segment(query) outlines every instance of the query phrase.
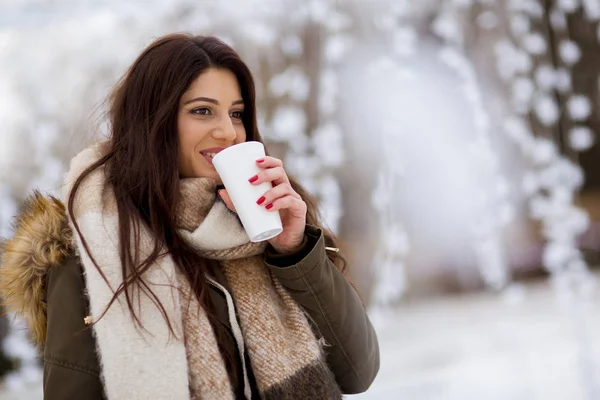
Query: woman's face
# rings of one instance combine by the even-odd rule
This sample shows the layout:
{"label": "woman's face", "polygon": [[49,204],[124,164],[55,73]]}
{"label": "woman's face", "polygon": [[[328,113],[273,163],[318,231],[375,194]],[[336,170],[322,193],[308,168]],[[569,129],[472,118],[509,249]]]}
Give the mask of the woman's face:
{"label": "woman's face", "polygon": [[245,128],[242,121],[244,106],[239,85],[236,76],[230,71],[225,69],[209,68],[194,81],[180,99],[177,125],[179,145],[179,173],[181,177],[206,177],[221,181],[212,163],[212,157],[220,151],[235,144],[245,142],[246,138]]}

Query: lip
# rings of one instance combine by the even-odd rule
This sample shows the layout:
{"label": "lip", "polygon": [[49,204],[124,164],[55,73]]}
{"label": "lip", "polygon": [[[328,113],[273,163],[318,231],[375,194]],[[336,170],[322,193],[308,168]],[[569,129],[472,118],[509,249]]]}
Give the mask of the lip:
{"label": "lip", "polygon": [[210,157],[204,154],[205,153],[215,153],[215,155],[225,149],[226,148],[219,147],[215,147],[213,148],[208,148],[200,150],[199,152],[210,165],[212,165],[212,157]]}

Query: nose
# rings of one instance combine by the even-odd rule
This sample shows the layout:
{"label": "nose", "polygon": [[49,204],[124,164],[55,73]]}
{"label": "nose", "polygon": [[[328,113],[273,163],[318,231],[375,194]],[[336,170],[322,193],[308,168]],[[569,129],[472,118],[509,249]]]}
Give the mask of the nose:
{"label": "nose", "polygon": [[215,139],[223,140],[228,141],[232,141],[236,139],[237,133],[233,122],[229,116],[221,119],[218,126],[213,130],[212,135]]}

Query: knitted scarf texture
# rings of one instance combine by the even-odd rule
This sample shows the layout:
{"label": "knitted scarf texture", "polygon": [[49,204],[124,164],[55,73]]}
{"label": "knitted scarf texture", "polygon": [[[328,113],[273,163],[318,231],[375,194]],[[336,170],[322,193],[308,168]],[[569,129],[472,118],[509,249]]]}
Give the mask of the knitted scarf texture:
{"label": "knitted scarf texture", "polygon": [[[142,290],[134,291],[132,304],[143,329],[135,325],[122,293],[100,320],[115,291],[123,281],[118,242],[118,212],[113,192],[101,167],[90,174],[78,189],[74,204],[74,217],[93,257],[104,275],[100,274],[84,247],[80,236],[75,233],[75,240],[83,266],[97,348],[102,370],[102,378],[108,399],[234,399],[235,395],[214,333],[205,311],[197,301],[187,280],[168,255],[162,257],[144,273],[143,280],[161,303],[175,333],[172,335],[153,297]],[[247,371],[252,368],[261,397],[267,399],[341,399],[341,394],[333,376],[324,360],[322,349],[303,311],[264,263],[265,243],[251,243],[236,215],[217,199],[215,182],[207,178],[192,178],[180,180],[181,200],[176,210],[176,224],[182,237],[204,258],[217,260],[226,278],[230,291],[209,277],[207,281],[225,294],[232,329],[243,368],[244,393],[248,400],[251,396]],[[66,187],[67,197],[76,178],[91,164],[102,157],[104,145],[98,144],[82,152],[72,160]],[[153,241],[150,233],[141,223],[138,251],[141,260],[150,254]],[[248,354],[251,365],[244,365],[244,351]]]}

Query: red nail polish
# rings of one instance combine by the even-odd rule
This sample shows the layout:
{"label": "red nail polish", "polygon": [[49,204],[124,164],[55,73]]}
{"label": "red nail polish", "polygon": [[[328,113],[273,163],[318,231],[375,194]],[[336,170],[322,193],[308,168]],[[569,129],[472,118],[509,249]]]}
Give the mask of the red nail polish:
{"label": "red nail polish", "polygon": [[257,204],[260,205],[267,199],[263,196],[257,200]]}
{"label": "red nail polish", "polygon": [[256,175],[254,176],[248,180],[250,181],[248,182],[252,183],[258,180],[258,176]]}
{"label": "red nail polish", "polygon": [[262,163],[266,160],[262,159],[260,159],[255,162],[259,163]]}
{"label": "red nail polish", "polygon": [[271,204],[267,205],[266,208],[268,210],[270,210],[273,206],[272,202]]}

